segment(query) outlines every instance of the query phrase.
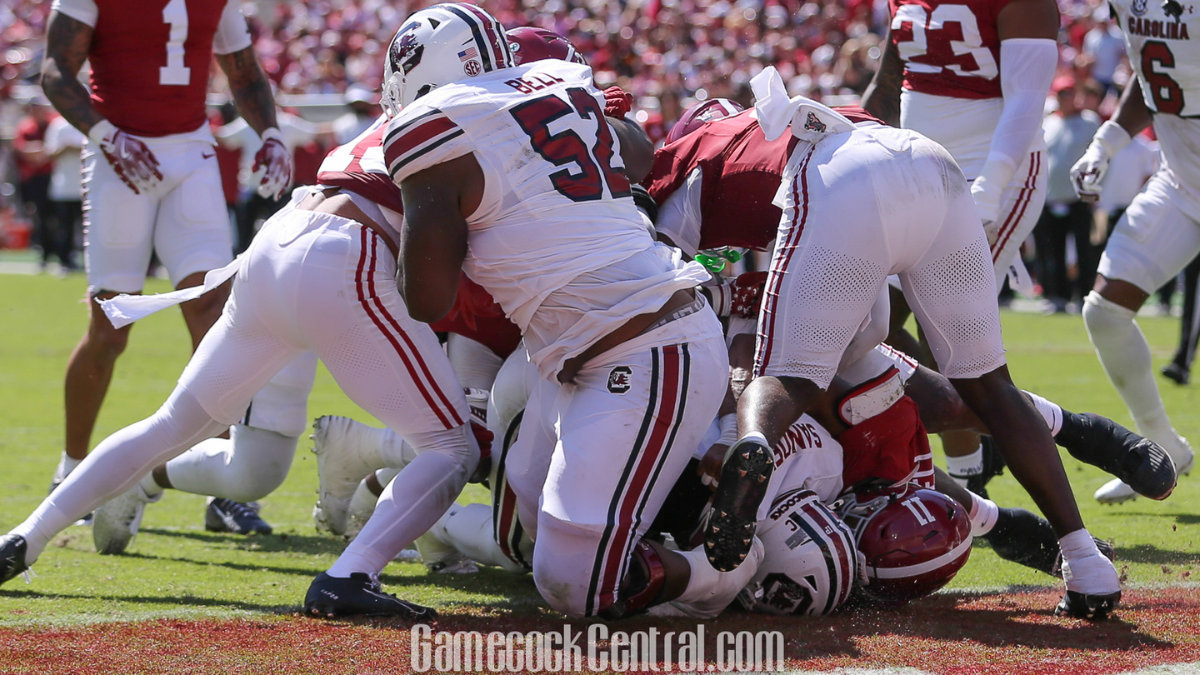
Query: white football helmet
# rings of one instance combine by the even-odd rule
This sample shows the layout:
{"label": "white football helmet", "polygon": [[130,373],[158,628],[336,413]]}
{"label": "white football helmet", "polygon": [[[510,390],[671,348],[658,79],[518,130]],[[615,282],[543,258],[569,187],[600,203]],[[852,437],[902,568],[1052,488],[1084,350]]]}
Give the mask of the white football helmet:
{"label": "white football helmet", "polygon": [[796,489],[781,494],[773,503],[767,519],[760,523],[757,534],[764,545],[765,555],[752,582],[739,595],[738,600],[746,609],[778,615],[791,614],[819,616],[831,613],[849,599],[858,579],[859,569],[856,546],[850,529],[809,489]]}
{"label": "white football helmet", "polygon": [[437,87],[499,69],[514,66],[513,59],[504,29],[496,19],[480,7],[465,3],[446,3],[432,6],[409,16],[389,45],[385,67],[381,104],[390,116],[396,115],[401,108]]}

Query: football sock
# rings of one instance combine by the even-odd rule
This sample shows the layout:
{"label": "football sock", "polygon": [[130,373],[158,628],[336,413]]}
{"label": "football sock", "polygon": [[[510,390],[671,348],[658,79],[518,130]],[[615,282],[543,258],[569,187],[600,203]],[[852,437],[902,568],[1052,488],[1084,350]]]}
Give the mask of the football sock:
{"label": "football sock", "polygon": [[61,456],[60,461],[56,469],[53,480],[56,483],[61,483],[83,460],[76,459],[68,456],[64,450]]}
{"label": "football sock", "polygon": [[358,535],[328,571],[329,576],[345,578],[356,571],[376,575],[403,549],[431,528],[452,504],[465,485],[477,462],[478,454],[469,430],[459,427],[456,431],[460,447],[431,448],[420,453],[385,488],[371,517]]}
{"label": "football sock", "polygon": [[983,470],[983,447],[981,443],[977,449],[969,455],[958,457],[946,456],[947,472],[958,484],[965,488],[970,477],[981,474]]}
{"label": "football sock", "polygon": [[1046,422],[1050,430],[1052,436],[1057,436],[1062,428],[1064,411],[1059,405],[1036,394],[1027,391],[1023,391]]}
{"label": "football sock", "polygon": [[1063,567],[1063,576],[1068,590],[1091,594],[1106,594],[1120,591],[1120,582],[1115,569],[1111,562],[1099,551],[1092,536],[1084,528],[1070,533],[1059,539],[1059,543],[1064,562]]}
{"label": "football sock", "polygon": [[972,501],[969,517],[972,527],[972,537],[980,537],[990,533],[995,526],[1000,514],[999,507],[992,501],[971,493]]}
{"label": "football sock", "polygon": [[1088,334],[1106,373],[1125,403],[1140,434],[1166,447],[1175,442],[1176,437],[1162,402],[1152,370],[1151,353],[1145,337],[1134,319],[1135,312],[1110,301],[1093,291],[1085,299],[1083,315]]}
{"label": "football sock", "polygon": [[11,532],[24,537],[28,544],[27,562],[33,562],[53,537],[80,518],[118,495],[135,486],[147,472],[202,440],[220,433],[226,426],[213,420],[188,391],[178,386],[170,397],[153,416],[119,430],[100,443],[83,462],[25,521]]}
{"label": "football sock", "polygon": [[[225,498],[244,503],[261,499],[279,487],[287,477],[300,438],[244,425],[235,425],[231,432],[231,439],[214,438],[203,441],[166,464],[167,476],[173,488],[192,493]],[[149,495],[156,494],[147,483],[157,484],[152,479],[143,481],[142,485]]]}

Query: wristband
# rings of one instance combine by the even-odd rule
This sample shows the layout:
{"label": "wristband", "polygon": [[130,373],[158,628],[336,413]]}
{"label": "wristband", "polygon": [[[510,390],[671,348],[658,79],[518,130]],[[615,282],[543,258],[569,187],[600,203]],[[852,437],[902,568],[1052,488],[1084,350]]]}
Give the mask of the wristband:
{"label": "wristband", "polygon": [[268,127],[259,137],[264,144],[270,140],[274,140],[286,146],[283,140],[283,137],[279,129],[275,127]]}
{"label": "wristband", "polygon": [[1102,144],[1109,153],[1110,157],[1114,156],[1127,146],[1133,139],[1126,130],[1113,120],[1107,120],[1099,129],[1094,136],[1093,141]]}
{"label": "wristband", "polygon": [[91,127],[87,134],[88,138],[98,145],[104,142],[117,128],[108,120],[103,119]]}

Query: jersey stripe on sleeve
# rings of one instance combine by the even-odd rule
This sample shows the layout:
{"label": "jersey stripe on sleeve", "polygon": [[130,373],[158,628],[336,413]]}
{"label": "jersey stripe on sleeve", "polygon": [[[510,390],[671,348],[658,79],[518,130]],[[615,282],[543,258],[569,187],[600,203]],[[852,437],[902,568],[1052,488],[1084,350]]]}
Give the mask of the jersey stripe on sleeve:
{"label": "jersey stripe on sleeve", "polygon": [[439,110],[435,109],[387,131],[384,141],[384,156],[390,175],[395,176],[412,162],[447,142],[464,134],[463,130]]}

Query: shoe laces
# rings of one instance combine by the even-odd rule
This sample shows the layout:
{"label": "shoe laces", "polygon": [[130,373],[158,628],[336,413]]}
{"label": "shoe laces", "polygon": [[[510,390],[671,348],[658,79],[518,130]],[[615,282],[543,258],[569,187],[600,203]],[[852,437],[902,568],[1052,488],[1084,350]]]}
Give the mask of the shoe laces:
{"label": "shoe laces", "polygon": [[242,503],[227,499],[216,500],[220,509],[225,511],[232,516],[236,518],[253,517],[257,517],[257,513],[250,507]]}

